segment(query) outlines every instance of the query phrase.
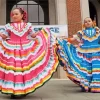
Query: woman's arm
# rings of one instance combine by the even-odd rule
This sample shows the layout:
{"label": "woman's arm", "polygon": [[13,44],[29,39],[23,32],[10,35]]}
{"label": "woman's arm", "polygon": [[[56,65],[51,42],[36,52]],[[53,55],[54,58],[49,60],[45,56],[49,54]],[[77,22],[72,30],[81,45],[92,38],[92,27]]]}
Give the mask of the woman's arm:
{"label": "woman's arm", "polygon": [[66,40],[71,43],[72,42],[76,40],[76,39],[72,37],[73,38],[67,38]]}
{"label": "woman's arm", "polygon": [[60,38],[69,42],[72,42],[76,39],[72,37],[73,38],[69,38],[66,36],[57,36],[57,38],[59,38],[60,40]]}

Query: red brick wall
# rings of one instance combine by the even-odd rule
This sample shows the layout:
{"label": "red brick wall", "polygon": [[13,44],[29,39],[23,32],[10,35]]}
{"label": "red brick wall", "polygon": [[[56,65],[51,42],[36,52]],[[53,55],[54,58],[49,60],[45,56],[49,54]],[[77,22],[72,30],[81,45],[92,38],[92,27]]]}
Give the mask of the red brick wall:
{"label": "red brick wall", "polygon": [[69,37],[72,37],[73,34],[78,33],[76,32],[82,28],[81,15],[80,1],[81,0],[66,0],[67,6],[67,11],[68,25],[68,33]]}

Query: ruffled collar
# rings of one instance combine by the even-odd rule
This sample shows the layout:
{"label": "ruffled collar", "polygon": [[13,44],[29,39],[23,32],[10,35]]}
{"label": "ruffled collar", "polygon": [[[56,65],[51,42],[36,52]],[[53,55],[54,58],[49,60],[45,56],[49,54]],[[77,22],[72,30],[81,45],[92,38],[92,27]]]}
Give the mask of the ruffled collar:
{"label": "ruffled collar", "polygon": [[86,36],[91,38],[92,37],[96,34],[96,29],[91,27],[92,28],[87,28],[84,30],[83,31]]}
{"label": "ruffled collar", "polygon": [[26,23],[22,22],[24,23],[13,23],[9,24],[11,23],[6,24],[6,26],[5,26],[7,30],[9,30],[15,34],[16,35],[20,36],[21,37],[22,36],[28,31],[32,24],[30,23]]}
{"label": "ruffled collar", "polygon": [[[94,27],[93,29],[94,33],[91,34],[93,35],[86,34],[84,30],[83,30],[81,34],[82,34],[82,38],[85,40],[91,41],[91,42],[97,39],[100,35],[100,29],[98,27]],[[91,28],[88,30],[92,30],[92,28]],[[85,28],[85,30],[86,30],[86,29]]]}

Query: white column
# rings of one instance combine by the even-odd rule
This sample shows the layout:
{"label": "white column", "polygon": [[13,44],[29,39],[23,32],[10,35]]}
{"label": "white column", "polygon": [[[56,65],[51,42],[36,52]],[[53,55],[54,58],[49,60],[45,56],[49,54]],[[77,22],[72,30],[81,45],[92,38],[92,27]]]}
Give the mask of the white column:
{"label": "white column", "polygon": [[80,9],[81,7],[81,11],[82,23],[86,17],[90,17],[89,10],[89,1],[87,0],[80,0],[80,7],[81,5]]}
{"label": "white column", "polygon": [[55,4],[55,0],[49,0],[49,19],[50,25],[55,25],[56,23],[56,13]]}
{"label": "white column", "polygon": [[[6,0],[0,0],[0,25],[2,25],[6,24]],[[8,16],[9,16],[9,15],[8,14]]]}
{"label": "white column", "polygon": [[[67,23],[67,13],[66,0],[55,0],[56,12],[56,24],[61,25],[66,25]],[[59,66],[58,69],[58,78],[62,79],[66,79],[67,78],[66,73],[63,69],[63,68]],[[63,35],[64,35],[64,34],[63,33]],[[65,35],[66,35],[66,34],[65,33]]]}
{"label": "white column", "polygon": [[66,0],[55,0],[56,10],[56,23],[59,24],[67,24],[67,13]]}

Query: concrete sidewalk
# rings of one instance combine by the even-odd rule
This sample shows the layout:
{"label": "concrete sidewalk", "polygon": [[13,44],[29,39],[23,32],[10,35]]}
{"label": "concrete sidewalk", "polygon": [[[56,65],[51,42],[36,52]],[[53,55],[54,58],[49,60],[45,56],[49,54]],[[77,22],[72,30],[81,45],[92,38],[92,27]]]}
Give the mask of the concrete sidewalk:
{"label": "concrete sidewalk", "polygon": [[[79,87],[69,80],[51,80],[48,82],[42,87],[38,89],[33,93],[28,95],[28,96],[23,99],[17,99],[20,100],[99,100],[100,98],[100,93],[89,93],[81,92]],[[0,100],[10,100],[10,96],[8,95],[0,94]]]}

